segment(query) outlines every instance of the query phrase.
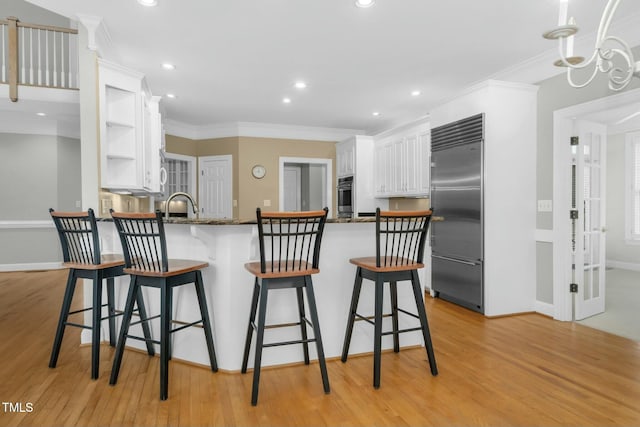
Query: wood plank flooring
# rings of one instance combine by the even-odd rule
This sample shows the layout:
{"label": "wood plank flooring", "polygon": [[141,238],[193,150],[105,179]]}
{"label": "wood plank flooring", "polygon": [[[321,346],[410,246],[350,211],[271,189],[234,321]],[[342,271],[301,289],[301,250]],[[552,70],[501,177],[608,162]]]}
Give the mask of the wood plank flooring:
{"label": "wood plank flooring", "polygon": [[170,399],[162,403],[158,398],[158,360],[143,353],[127,352],[116,387],[107,385],[114,350],[107,345],[102,346],[100,379],[90,380],[90,347],[79,347],[79,329],[68,327],[57,368],[48,369],[48,361],[67,272],[62,270],[47,272],[0,273],[0,401],[33,405],[32,412],[11,412],[5,403],[0,408],[0,426],[303,426],[307,425],[354,426],[568,426],[640,425],[640,343],[572,323],[555,321],[537,314],[491,319],[440,300],[427,299],[427,309],[440,375],[431,377],[423,348],[384,353],[382,360],[382,386],[378,391],[372,388],[372,357],[351,357],[345,365],[338,360],[328,361],[331,394],[325,396],[317,363],[262,370],[259,406],[250,406],[251,374],[217,372],[175,361],[170,364]]}

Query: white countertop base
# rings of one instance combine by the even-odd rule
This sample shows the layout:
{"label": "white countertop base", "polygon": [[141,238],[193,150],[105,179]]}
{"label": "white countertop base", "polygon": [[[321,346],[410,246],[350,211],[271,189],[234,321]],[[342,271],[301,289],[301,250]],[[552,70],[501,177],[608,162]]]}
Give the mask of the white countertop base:
{"label": "white countertop base", "polygon": [[[208,261],[210,266],[202,271],[208,306],[213,325],[213,334],[219,368],[228,371],[240,371],[248,322],[254,279],[243,267],[246,262],[259,259],[257,229],[256,225],[209,225],[165,224],[169,257]],[[356,267],[348,262],[350,258],[375,255],[375,223],[338,223],[326,224],[321,249],[320,274],[312,275],[325,354],[327,358],[341,357],[342,349]],[[203,331],[199,328],[188,328],[172,335],[173,358],[204,365],[209,365]],[[267,324],[297,321],[296,292],[291,289],[270,291],[268,300]],[[189,284],[174,289],[174,320],[191,321],[199,319],[195,289]],[[302,345],[293,345],[263,349],[262,367],[303,361]],[[373,352],[373,326],[361,321],[355,323],[349,354]],[[113,252],[121,253],[121,246],[113,223],[104,221],[99,224],[103,253]],[[373,281],[364,280],[360,298],[359,313],[373,315],[374,289]],[[288,328],[270,329],[265,332],[265,343],[299,338],[299,326]],[[415,313],[415,303],[409,282],[399,282],[398,289],[399,307]],[[147,310],[150,315],[159,313],[159,290],[143,287]],[[128,276],[116,279],[116,294],[117,308],[124,307],[129,281]],[[424,345],[420,331],[400,334],[400,346]],[[419,325],[418,320],[400,313],[400,329]],[[152,335],[159,340],[159,318],[152,321]],[[127,346],[144,349],[144,342],[128,339]],[[392,348],[392,336],[383,336],[383,349]],[[390,311],[388,286],[385,286],[385,313]],[[384,318],[383,331],[391,328],[391,318]],[[317,359],[314,343],[309,345],[311,359]],[[82,342],[90,342],[89,331],[83,331]],[[107,322],[103,322],[103,340],[107,337]],[[133,326],[129,332],[136,335],[141,326]],[[89,286],[84,298],[90,303],[91,294]],[[425,268],[419,274],[424,289]],[[253,366],[253,345],[248,366]]]}

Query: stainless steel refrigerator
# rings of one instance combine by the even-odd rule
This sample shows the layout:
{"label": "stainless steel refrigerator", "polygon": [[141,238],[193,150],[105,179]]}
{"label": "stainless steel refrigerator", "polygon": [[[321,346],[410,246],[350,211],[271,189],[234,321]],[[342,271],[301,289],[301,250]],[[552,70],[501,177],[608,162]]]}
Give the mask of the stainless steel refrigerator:
{"label": "stainless steel refrigerator", "polygon": [[462,120],[432,129],[431,136],[432,159],[431,166],[431,201],[434,211],[431,227],[432,265],[432,287],[436,296],[484,314],[483,275],[483,161],[484,115],[480,114]]}

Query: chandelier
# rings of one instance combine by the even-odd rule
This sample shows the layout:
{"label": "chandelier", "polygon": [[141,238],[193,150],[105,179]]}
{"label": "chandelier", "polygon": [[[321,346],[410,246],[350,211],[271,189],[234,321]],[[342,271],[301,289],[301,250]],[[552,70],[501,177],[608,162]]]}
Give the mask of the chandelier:
{"label": "chandelier", "polygon": [[[555,62],[555,66],[567,67],[567,78],[570,85],[576,88],[583,88],[592,82],[598,73],[608,74],[609,80],[609,88],[615,91],[619,91],[625,88],[634,77],[640,77],[640,61],[635,63],[632,51],[627,43],[616,36],[608,35],[608,29],[621,0],[608,0],[598,28],[594,51],[588,60],[580,56],[573,56],[574,34],[579,30],[573,17],[568,19],[568,0],[560,0],[558,27],[543,34],[545,38],[558,41],[560,59]],[[582,70],[592,68],[590,77],[587,70],[584,75],[588,76],[586,80],[581,83],[576,83],[573,73],[577,70]]]}

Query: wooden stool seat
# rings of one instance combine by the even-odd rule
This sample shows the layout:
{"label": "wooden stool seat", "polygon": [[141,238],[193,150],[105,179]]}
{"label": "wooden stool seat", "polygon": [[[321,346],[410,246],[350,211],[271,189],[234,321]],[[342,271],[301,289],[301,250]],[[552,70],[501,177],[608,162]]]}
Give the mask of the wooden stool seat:
{"label": "wooden stool seat", "polygon": [[167,271],[161,271],[147,270],[136,267],[128,268],[124,268],[124,272],[131,275],[142,275],[150,277],[170,277],[187,273],[202,269],[208,267],[210,263],[201,261],[178,259],[170,259],[168,262],[168,266]]}
{"label": "wooden stool seat", "polygon": [[350,263],[368,270],[376,272],[408,271],[423,268],[424,264],[405,258],[393,257],[381,258],[380,266],[377,265],[376,257],[361,257],[359,258],[353,258],[349,260]]}
{"label": "wooden stool seat", "polygon": [[266,272],[262,272],[260,262],[251,262],[245,264],[245,269],[255,276],[262,278],[278,278],[295,277],[316,274],[321,271],[317,268],[313,268],[313,265],[305,261],[298,260],[296,261],[290,261],[286,262],[280,261],[266,263]]}
{"label": "wooden stool seat", "polygon": [[[258,208],[256,212],[260,251],[260,261],[246,263],[245,267],[255,278],[241,373],[247,373],[249,355],[254,329],[256,333],[256,339],[251,404],[257,405],[262,353],[263,348],[286,345],[302,344],[305,364],[310,364],[308,344],[312,342],[316,343],[319,364],[325,393],[329,393],[330,389],[321,336],[312,280],[312,275],[319,273],[319,257],[321,240],[328,210],[301,212],[276,212],[264,213]],[[269,290],[292,288],[296,289],[299,320],[295,323],[286,323],[266,325],[267,298]],[[264,343],[264,332],[266,328],[292,327],[297,325],[300,329],[301,339],[278,342]],[[306,318],[303,289],[306,291],[310,319]],[[307,332],[307,324],[313,328],[313,337],[309,338]]]}
{"label": "wooden stool seat", "polygon": [[[160,344],[160,400],[168,399],[169,369],[168,365],[171,355],[170,335],[191,326],[202,326],[208,351],[211,370],[215,373],[218,369],[211,326],[203,283],[201,270],[209,265],[207,262],[181,259],[168,259],[167,247],[163,221],[161,213],[118,213],[111,210],[111,214],[122,244],[125,262],[124,272],[132,275],[111,374],[110,384],[115,385],[117,381],[127,338],[141,338],[129,335],[134,304],[136,300],[143,301],[141,288],[145,286],[160,289],[160,315],[151,317],[141,316],[140,322],[144,328],[153,318],[160,317],[160,341],[145,337],[149,354],[153,356],[153,344]],[[196,294],[200,311],[201,319],[191,322],[181,322],[172,319],[173,311],[173,288],[191,283],[195,285]],[[171,329],[173,323],[179,323],[178,327]]]}
{"label": "wooden stool seat", "polygon": [[[378,208],[376,212],[376,256],[353,258],[348,261],[357,267],[341,360],[347,361],[352,334],[355,321],[362,320],[374,325],[374,346],[373,387],[380,388],[381,342],[383,335],[393,334],[394,352],[400,352],[399,334],[418,330],[422,332],[432,375],[437,375],[437,368],[428,325],[424,303],[424,299],[417,272],[418,268],[423,268],[424,245],[432,211],[389,211],[383,212]],[[374,316],[367,316],[357,313],[358,305],[363,279],[367,279],[375,283]],[[398,307],[397,282],[410,280],[418,313],[414,314]],[[392,331],[382,332],[383,315],[383,286],[386,282],[390,284]],[[399,328],[399,313],[406,314],[419,320],[421,326],[402,329]]]}

